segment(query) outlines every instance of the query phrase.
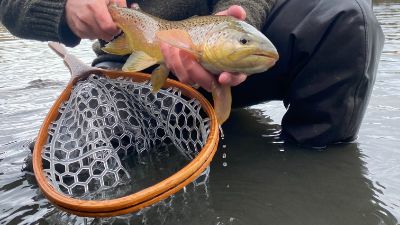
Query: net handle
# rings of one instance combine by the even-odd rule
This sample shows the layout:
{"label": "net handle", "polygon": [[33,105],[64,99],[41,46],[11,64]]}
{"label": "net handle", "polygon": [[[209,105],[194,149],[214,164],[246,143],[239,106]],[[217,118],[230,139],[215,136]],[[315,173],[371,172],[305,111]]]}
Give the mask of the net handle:
{"label": "net handle", "polygon": [[61,44],[57,42],[48,42],[48,46],[59,56],[63,59],[64,63],[70,71],[71,77],[72,80],[81,79],[85,79],[89,74],[93,73],[97,73],[101,71],[103,69],[93,67],[86,65],[83,61],[79,59],[75,56],[69,53],[68,52],[66,48]]}

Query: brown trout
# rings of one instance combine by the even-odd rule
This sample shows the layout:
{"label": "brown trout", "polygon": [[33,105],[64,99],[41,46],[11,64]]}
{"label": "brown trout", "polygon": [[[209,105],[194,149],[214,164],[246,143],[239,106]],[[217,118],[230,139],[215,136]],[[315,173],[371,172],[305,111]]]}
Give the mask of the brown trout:
{"label": "brown trout", "polygon": [[[110,4],[108,8],[114,21],[123,32],[123,34],[105,46],[102,50],[111,54],[124,55],[131,54],[122,68],[125,71],[140,71],[154,65],[160,65],[152,72],[151,81],[153,91],[158,91],[164,83],[170,71],[166,66],[160,48],[160,40],[189,53],[207,70],[213,74],[219,74],[223,71],[237,73],[244,73],[248,75],[264,72],[274,65],[278,58],[277,50],[267,37],[255,28],[245,22],[229,16],[197,16],[181,21],[169,21],[161,19],[135,9],[121,8],[114,4]],[[219,124],[224,123],[229,116],[232,102],[230,86],[213,83],[212,88],[214,107]]]}

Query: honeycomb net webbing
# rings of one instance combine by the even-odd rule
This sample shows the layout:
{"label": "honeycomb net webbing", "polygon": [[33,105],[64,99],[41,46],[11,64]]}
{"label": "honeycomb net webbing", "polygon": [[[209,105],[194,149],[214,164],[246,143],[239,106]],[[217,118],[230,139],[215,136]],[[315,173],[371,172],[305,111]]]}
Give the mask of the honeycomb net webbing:
{"label": "honeycomb net webbing", "polygon": [[129,179],[135,180],[123,165],[122,159],[128,155],[154,151],[166,145],[173,145],[181,154],[190,159],[194,158],[204,145],[208,136],[210,120],[202,110],[200,103],[195,99],[190,99],[181,94],[180,90],[176,88],[163,89],[156,93],[151,93],[151,85],[147,82],[135,82],[127,78],[112,79],[97,75],[90,75],[87,79],[78,82],[74,87],[68,100],[59,109],[59,116],[49,127],[47,144],[43,148],[42,155],[44,172],[50,184],[59,191],[75,198],[87,199],[88,195],[115,187]]}

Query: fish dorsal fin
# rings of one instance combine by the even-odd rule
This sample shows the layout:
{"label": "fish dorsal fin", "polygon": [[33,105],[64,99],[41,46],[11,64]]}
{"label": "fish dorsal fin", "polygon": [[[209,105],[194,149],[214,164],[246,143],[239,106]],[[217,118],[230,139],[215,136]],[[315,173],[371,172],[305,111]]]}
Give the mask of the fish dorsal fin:
{"label": "fish dorsal fin", "polygon": [[164,42],[170,45],[188,52],[195,56],[196,58],[199,56],[199,52],[197,51],[196,47],[193,43],[192,39],[189,34],[189,33],[183,30],[179,29],[169,29],[171,30],[166,30],[158,31],[156,34],[157,38],[163,42]]}
{"label": "fish dorsal fin", "polygon": [[126,55],[131,53],[132,52],[130,49],[129,44],[124,33],[118,37],[105,45],[102,49],[104,51],[111,54],[122,55]]}
{"label": "fish dorsal fin", "polygon": [[127,60],[122,69],[124,71],[130,71],[134,72],[143,70],[153,65],[157,64],[157,60],[153,58],[144,52],[140,51],[138,51],[132,53]]}

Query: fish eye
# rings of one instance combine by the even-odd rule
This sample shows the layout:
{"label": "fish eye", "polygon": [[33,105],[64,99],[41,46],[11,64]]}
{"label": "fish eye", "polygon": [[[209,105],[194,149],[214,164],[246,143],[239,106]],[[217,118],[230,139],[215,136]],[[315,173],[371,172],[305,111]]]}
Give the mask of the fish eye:
{"label": "fish eye", "polygon": [[244,45],[249,43],[249,40],[245,38],[241,38],[239,41],[240,43]]}

